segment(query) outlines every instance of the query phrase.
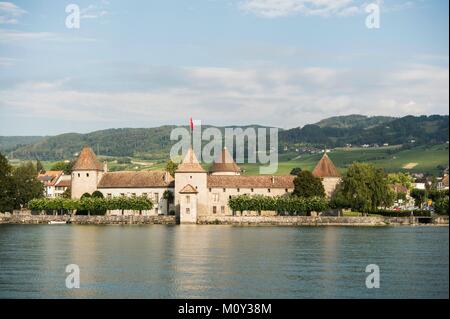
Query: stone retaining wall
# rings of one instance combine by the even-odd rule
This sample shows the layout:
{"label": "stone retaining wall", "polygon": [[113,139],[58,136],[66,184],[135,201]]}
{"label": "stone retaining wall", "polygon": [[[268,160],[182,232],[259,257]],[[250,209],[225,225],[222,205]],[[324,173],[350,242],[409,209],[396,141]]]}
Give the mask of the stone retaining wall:
{"label": "stone retaining wall", "polygon": [[[238,216],[199,216],[197,224],[209,224],[238,225],[271,226],[375,226],[398,225],[417,225],[419,222],[417,218],[407,217],[345,217],[323,216]],[[448,225],[448,217],[438,217],[432,219],[430,224],[435,225]]]}
{"label": "stone retaining wall", "polygon": [[82,224],[86,225],[90,224],[97,225],[131,224],[159,224],[172,225],[176,224],[176,217],[174,216],[161,215],[157,216],[77,216],[61,215],[57,216],[53,215],[41,215],[19,214],[0,214],[0,224],[47,224],[51,221],[64,221],[76,224]]}

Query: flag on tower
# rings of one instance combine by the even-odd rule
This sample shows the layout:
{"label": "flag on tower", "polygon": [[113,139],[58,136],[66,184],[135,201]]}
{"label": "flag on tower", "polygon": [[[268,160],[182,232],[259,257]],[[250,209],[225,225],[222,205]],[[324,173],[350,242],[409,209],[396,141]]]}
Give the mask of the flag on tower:
{"label": "flag on tower", "polygon": [[195,129],[194,128],[194,123],[192,117],[190,117],[189,122],[191,130]]}

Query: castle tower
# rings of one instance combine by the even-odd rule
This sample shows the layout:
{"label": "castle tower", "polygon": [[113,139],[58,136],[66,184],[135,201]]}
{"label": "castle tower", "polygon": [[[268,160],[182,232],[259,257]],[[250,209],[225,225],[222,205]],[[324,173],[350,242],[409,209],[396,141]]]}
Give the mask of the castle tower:
{"label": "castle tower", "polygon": [[175,204],[177,213],[180,219],[180,223],[196,223],[198,215],[206,214],[207,210],[207,174],[200,164],[192,148],[189,148],[188,152],[178,167],[175,173]]}
{"label": "castle tower", "polygon": [[322,183],[324,187],[325,191],[327,197],[331,197],[337,186],[341,180],[341,176],[334,164],[328,156],[326,152],[316,166],[312,173],[316,177],[322,178]]}
{"label": "castle tower", "polygon": [[225,146],[222,150],[221,154],[219,156],[214,162],[209,171],[211,175],[240,175],[241,171],[240,167],[237,165],[228,151],[226,147]]}
{"label": "castle tower", "polygon": [[97,190],[97,186],[100,180],[103,175],[105,169],[102,164],[98,161],[95,154],[92,149],[88,147],[84,147],[80,153],[73,167],[72,173],[71,186],[71,198],[79,198],[85,193],[91,194]]}

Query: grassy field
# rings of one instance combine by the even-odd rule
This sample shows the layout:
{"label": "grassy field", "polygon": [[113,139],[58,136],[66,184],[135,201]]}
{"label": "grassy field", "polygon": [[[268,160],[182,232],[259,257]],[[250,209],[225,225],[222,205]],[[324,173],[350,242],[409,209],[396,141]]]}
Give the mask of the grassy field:
{"label": "grassy field", "polygon": [[[341,172],[345,172],[349,165],[355,162],[368,162],[389,172],[396,172],[400,171],[409,172],[424,172],[434,174],[440,174],[439,166],[447,167],[449,163],[449,149],[447,144],[442,145],[436,145],[429,147],[422,146],[407,150],[402,150],[397,147],[386,147],[363,149],[364,148],[341,149],[332,150],[329,154],[329,156]],[[284,159],[280,159],[277,175],[289,174],[293,167],[299,167],[304,170],[313,170],[315,166],[322,156],[322,154],[307,154],[288,160]],[[241,166],[247,175],[257,175],[259,172],[259,165],[255,164],[243,164]],[[412,162],[415,165],[410,169],[403,168]]]}
{"label": "grassy field", "polygon": [[[348,149],[340,148],[332,150],[328,155],[343,174],[349,165],[355,162],[368,162],[389,172],[396,172],[400,171],[409,172],[421,172],[435,174],[440,174],[440,170],[437,166],[446,167],[449,165],[449,148],[447,143],[442,145],[422,146],[411,149],[402,149],[397,146],[374,148],[354,148]],[[165,160],[152,161],[135,158],[127,158],[125,164],[122,158],[99,156],[99,160],[108,162],[109,171],[132,170],[162,170],[165,166]],[[291,153],[280,156],[278,170],[275,175],[282,175],[289,174],[293,167],[299,167],[304,170],[313,170],[315,166],[323,154],[309,154],[299,155]],[[240,164],[246,175],[259,175],[259,164]],[[43,163],[46,170],[50,169],[55,162],[45,161]],[[19,165],[23,161],[19,160],[13,160],[9,162],[15,166]],[[204,165],[205,169],[208,169],[209,165]]]}

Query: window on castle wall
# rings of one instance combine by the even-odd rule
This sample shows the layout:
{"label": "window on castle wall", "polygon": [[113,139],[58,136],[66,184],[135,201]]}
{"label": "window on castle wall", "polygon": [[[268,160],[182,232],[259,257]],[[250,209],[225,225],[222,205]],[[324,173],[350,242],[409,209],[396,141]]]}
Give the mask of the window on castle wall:
{"label": "window on castle wall", "polygon": [[237,188],[237,192],[240,192],[240,188]]}
{"label": "window on castle wall", "polygon": [[186,214],[190,214],[190,208],[186,208]]}
{"label": "window on castle wall", "polygon": [[190,196],[186,196],[186,203],[189,204],[190,204]]}
{"label": "window on castle wall", "polygon": [[89,173],[86,173],[86,177],[89,177]]}
{"label": "window on castle wall", "polygon": [[225,206],[221,206],[221,214],[225,214]]}
{"label": "window on castle wall", "polygon": [[254,192],[254,190],[255,189],[251,188],[251,192]]}
{"label": "window on castle wall", "polygon": [[268,190],[268,193],[272,192],[271,191],[270,187]]}
{"label": "window on castle wall", "polygon": [[217,206],[213,206],[213,214],[216,214],[217,212]]}
{"label": "window on castle wall", "polygon": [[223,188],[223,192],[226,192],[226,188]]}
{"label": "window on castle wall", "polygon": [[79,178],[81,176],[79,172],[78,175]]}
{"label": "window on castle wall", "polygon": [[289,192],[288,189],[285,189],[285,192],[288,193]]}

